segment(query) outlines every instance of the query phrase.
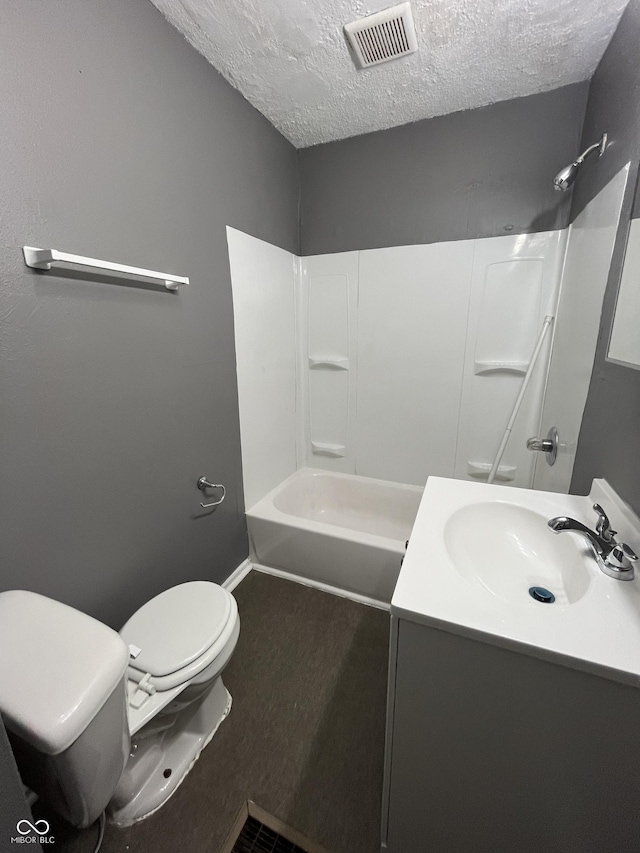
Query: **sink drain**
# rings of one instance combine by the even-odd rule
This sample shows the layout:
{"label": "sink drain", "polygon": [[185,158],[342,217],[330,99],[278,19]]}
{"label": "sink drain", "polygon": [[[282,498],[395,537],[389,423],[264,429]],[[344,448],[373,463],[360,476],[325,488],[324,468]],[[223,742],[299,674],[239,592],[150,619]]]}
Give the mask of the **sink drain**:
{"label": "sink drain", "polygon": [[537,601],[544,603],[552,603],[556,600],[554,594],[545,588],[538,586],[534,586],[529,589],[529,595]]}

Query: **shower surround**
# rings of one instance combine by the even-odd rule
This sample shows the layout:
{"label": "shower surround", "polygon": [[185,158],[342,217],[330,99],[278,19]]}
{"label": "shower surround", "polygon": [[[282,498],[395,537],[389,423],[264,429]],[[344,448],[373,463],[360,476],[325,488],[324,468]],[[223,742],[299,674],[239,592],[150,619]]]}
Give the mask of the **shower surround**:
{"label": "shower surround", "polygon": [[[561,231],[388,248],[297,258],[285,251],[228,228],[233,289],[245,500],[248,509],[298,468],[309,467],[422,486],[429,474],[486,479],[545,316],[555,314],[566,235]],[[535,458],[523,448],[524,440],[537,430],[550,341],[542,354],[499,473],[500,481],[531,487]]]}
{"label": "shower surround", "polygon": [[[540,433],[544,398],[562,387],[562,399],[553,416],[561,437],[558,475],[549,489],[567,491],[596,342],[599,314],[627,172],[626,167],[604,188],[570,229],[488,238],[300,257],[228,227],[227,234],[232,278],[244,487],[252,562],[383,604],[389,601],[424,484],[430,475],[486,481],[545,317],[558,317],[545,341],[495,480],[528,489],[547,476],[545,462],[526,450],[526,438]],[[550,352],[559,352],[572,380],[565,383],[562,365],[549,372]],[[580,370],[571,372],[573,350],[580,356]],[[598,260],[585,269],[581,259],[585,252]],[[393,527],[401,506],[402,523]]]}
{"label": "shower surround", "polygon": [[[424,484],[429,475],[486,479],[545,314],[555,313],[565,241],[562,231],[342,253],[301,258],[228,227],[227,233],[232,276],[244,485],[252,562],[372,601],[389,602]],[[498,474],[499,481],[531,487],[535,460],[524,448],[525,439],[538,428],[549,350],[548,340]]]}

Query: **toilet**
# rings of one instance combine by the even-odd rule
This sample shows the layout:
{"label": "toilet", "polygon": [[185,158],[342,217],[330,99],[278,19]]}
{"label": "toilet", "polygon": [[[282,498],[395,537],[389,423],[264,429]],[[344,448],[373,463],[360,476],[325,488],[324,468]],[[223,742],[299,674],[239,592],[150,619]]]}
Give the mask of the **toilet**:
{"label": "toilet", "polygon": [[170,588],[143,605],[127,622],[119,633],[80,611],[39,594],[19,589],[0,593],[0,709],[25,784],[78,828],[90,825],[106,808],[110,821],[125,827],[153,814],[174,793],[231,709],[231,698],[220,677],[236,646],[240,627],[236,602],[230,592],[211,582],[193,581]]}

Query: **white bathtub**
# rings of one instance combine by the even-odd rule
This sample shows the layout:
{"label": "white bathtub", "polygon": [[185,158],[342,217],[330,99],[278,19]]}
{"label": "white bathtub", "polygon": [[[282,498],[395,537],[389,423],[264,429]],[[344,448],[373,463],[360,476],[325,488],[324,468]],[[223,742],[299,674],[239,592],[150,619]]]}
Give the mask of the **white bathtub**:
{"label": "white bathtub", "polygon": [[247,512],[247,517],[252,561],[260,565],[292,574],[309,581],[386,603],[390,602],[399,572],[401,559],[415,519],[423,488],[363,477],[305,468],[298,471],[274,489]]}

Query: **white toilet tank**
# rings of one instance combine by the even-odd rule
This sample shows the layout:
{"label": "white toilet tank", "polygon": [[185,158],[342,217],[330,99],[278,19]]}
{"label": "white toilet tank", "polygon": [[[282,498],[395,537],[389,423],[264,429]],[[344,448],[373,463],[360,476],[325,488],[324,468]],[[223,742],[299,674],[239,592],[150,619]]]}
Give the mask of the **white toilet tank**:
{"label": "white toilet tank", "polygon": [[91,824],[106,807],[124,768],[129,750],[129,735],[126,712],[126,672],[129,656],[127,647],[118,633],[86,614],[46,597],[22,589],[0,593],[0,708],[24,782],[73,824],[82,827]]}

